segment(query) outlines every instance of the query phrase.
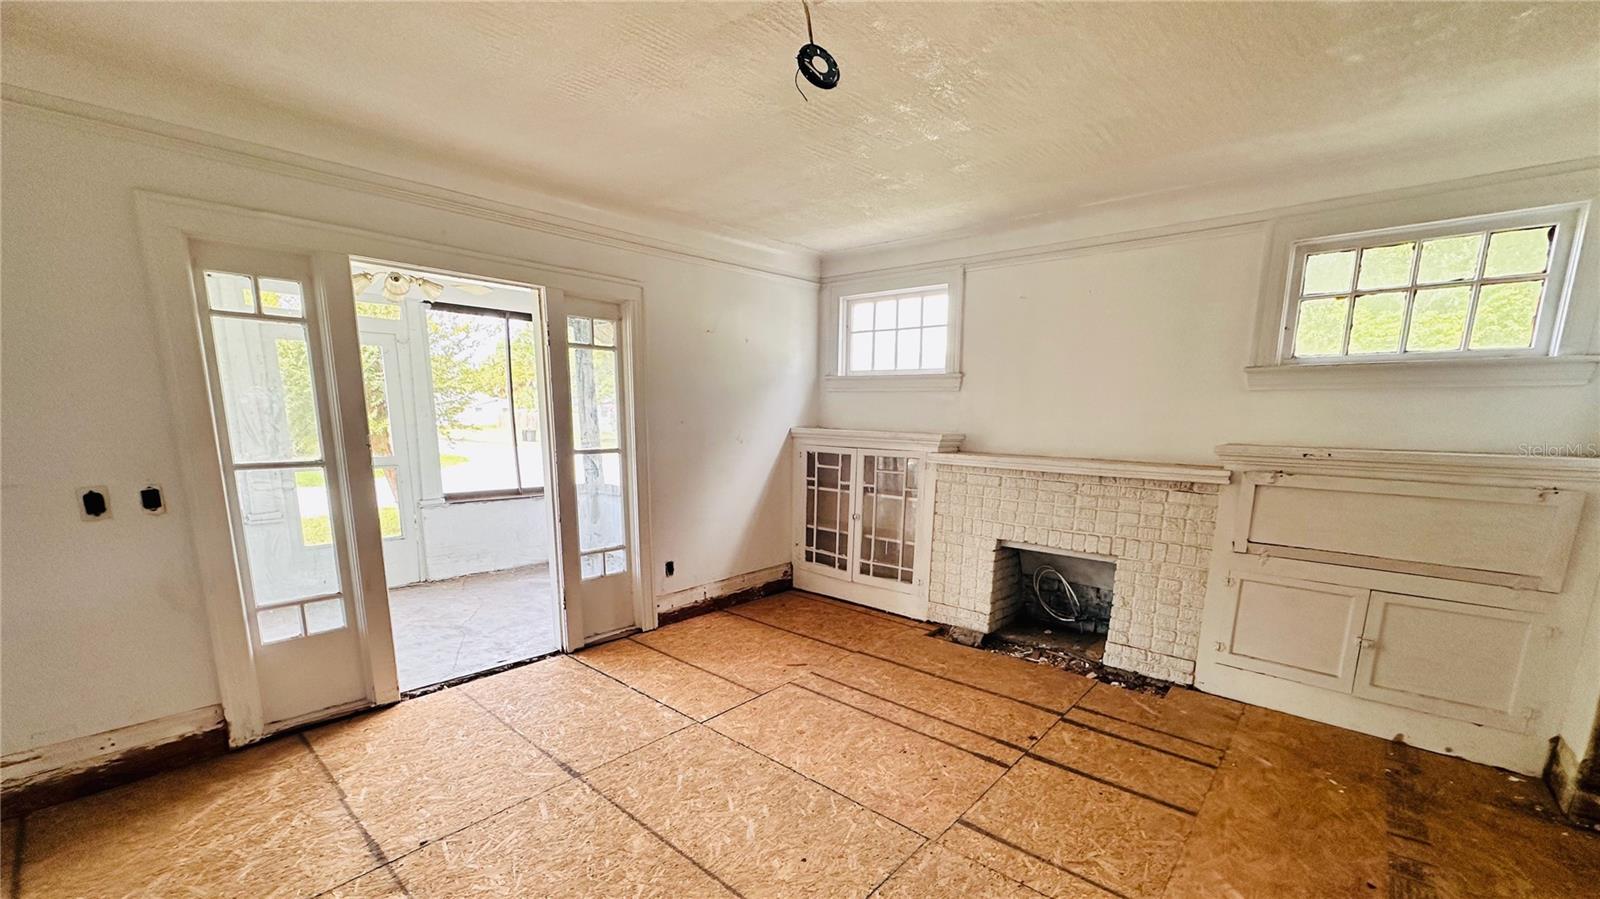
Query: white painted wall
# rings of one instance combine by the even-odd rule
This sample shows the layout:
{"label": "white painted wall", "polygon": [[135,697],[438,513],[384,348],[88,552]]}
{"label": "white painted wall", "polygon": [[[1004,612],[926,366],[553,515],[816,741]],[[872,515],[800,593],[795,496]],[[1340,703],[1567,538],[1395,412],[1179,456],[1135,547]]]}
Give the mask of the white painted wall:
{"label": "white painted wall", "polygon": [[421,538],[424,544],[424,579],[441,580],[474,573],[500,570],[549,562],[552,542],[545,496],[424,506],[419,511]]}
{"label": "white painted wall", "polygon": [[[959,392],[872,392],[823,390],[820,401],[821,426],[965,432],[967,450],[1193,462],[1211,462],[1215,445],[1230,442],[1435,450],[1517,452],[1526,447],[1600,447],[1600,382],[1568,387],[1398,387],[1387,385],[1345,389],[1250,390],[1244,380],[1271,219],[1253,221],[1132,239],[1078,235],[1070,247],[1011,248],[996,259],[993,235],[964,244],[945,241],[927,248],[899,247],[828,262],[831,278],[908,264],[948,268],[981,251],[965,276],[964,384]],[[1586,263],[1572,295],[1594,302],[1597,246],[1592,222]],[[1596,199],[1600,171],[1579,172],[1574,199]],[[1407,200],[1401,212],[1427,220],[1429,200]],[[1514,209],[1522,189],[1507,187],[1504,198]]]}
{"label": "white painted wall", "polygon": [[[219,700],[182,493],[154,320],[134,224],[133,190],[145,189],[318,220],[635,279],[643,285],[652,521],[655,560],[676,562],[676,577],[652,579],[661,594],[788,561],[786,439],[788,428],[814,417],[815,284],[603,239],[578,239],[565,230],[424,200],[427,191],[399,186],[375,189],[338,175],[308,175],[294,163],[252,164],[245,156],[6,103],[3,125],[4,332],[0,346],[4,474],[3,567],[3,752],[35,747],[211,705]],[[75,487],[107,484],[114,509],[112,519],[87,524],[77,517]],[[135,492],[149,482],[164,485],[173,508],[161,517],[136,512]]]}

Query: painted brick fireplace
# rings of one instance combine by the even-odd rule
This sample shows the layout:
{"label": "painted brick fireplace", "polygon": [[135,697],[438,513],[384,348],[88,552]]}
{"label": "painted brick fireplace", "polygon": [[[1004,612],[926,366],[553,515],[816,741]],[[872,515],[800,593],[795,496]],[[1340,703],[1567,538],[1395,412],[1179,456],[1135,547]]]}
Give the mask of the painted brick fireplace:
{"label": "painted brick fireplace", "polygon": [[962,454],[933,454],[935,469],[933,533],[929,579],[930,617],[935,621],[986,634],[995,631],[1024,610],[1024,591],[1012,546],[1023,545],[1043,551],[1115,561],[1111,619],[1103,661],[1108,665],[1183,684],[1193,683],[1220,488],[1228,473],[1207,467]]}

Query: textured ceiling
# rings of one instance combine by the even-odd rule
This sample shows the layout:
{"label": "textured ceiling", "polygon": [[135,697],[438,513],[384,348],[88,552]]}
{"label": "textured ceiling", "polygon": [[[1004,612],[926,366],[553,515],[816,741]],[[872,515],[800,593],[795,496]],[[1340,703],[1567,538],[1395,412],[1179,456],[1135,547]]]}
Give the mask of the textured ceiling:
{"label": "textured ceiling", "polygon": [[813,8],[817,40],[840,59],[840,88],[802,100],[793,83],[793,55],[806,34],[801,4],[652,3],[450,4],[95,4],[5,2],[6,37],[93,64],[201,86],[237,102],[266,104],[582,202],[721,228],[825,251],[1003,223],[1121,198],[1228,184],[1457,144],[1515,139],[1516,129],[1554,121],[1600,134],[1600,4],[895,4],[822,2]]}

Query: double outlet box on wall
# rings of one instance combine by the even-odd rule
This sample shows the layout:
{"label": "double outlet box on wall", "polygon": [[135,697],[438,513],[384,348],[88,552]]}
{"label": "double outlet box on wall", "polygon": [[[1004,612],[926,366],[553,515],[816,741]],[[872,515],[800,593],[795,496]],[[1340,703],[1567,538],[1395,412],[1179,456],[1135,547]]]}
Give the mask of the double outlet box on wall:
{"label": "double outlet box on wall", "polygon": [[[110,491],[103,485],[80,488],[77,492],[80,514],[83,519],[89,521],[99,521],[111,518]],[[156,515],[164,513],[166,508],[162,491],[158,484],[142,487],[137,493],[137,498],[140,509],[147,514]]]}

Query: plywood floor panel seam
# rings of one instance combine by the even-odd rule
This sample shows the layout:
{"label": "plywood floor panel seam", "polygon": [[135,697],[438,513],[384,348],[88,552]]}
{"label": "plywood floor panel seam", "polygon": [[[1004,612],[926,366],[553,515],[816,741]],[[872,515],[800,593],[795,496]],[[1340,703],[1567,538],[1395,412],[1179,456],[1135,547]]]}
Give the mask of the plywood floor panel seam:
{"label": "plywood floor panel seam", "polygon": [[727,676],[711,670],[644,641],[636,641],[658,653],[681,663],[697,669],[749,691],[759,695],[777,687],[762,690],[750,685],[742,683]]}
{"label": "plywood floor panel seam", "polygon": [[[573,658],[593,671],[613,681],[639,695],[653,702],[668,705],[669,709],[671,706],[652,696],[635,686],[615,676],[611,673],[585,660],[582,653],[576,653],[571,656]],[[719,679],[732,683],[725,678]],[[749,689],[744,688],[740,685],[735,684],[735,686],[741,686],[742,689]],[[646,644],[637,644],[641,646]],[[711,674],[710,671],[705,673]],[[681,662],[683,660],[676,660]],[[674,711],[678,711],[676,708]],[[659,650],[654,650],[658,652]]]}
{"label": "plywood floor panel seam", "polygon": [[820,692],[796,681],[784,686],[793,686],[823,699],[857,711],[907,732],[939,743],[967,754],[981,761],[1004,770],[1009,769],[1009,764],[939,737],[921,732],[868,710]]}
{"label": "plywood floor panel seam", "polygon": [[967,821],[957,821],[958,825],[1025,855],[1056,870],[1075,878],[1122,899],[1134,899],[1110,886],[1057,863],[984,828]]}
{"label": "plywood floor panel seam", "polygon": [[336,793],[339,802],[360,834],[375,862],[377,867],[382,867],[390,861],[385,852],[352,808],[345,790],[329,768],[326,762],[316,751],[304,732],[295,735],[317,763],[318,767]]}
{"label": "plywood floor panel seam", "polygon": [[1063,716],[1060,723],[1079,728],[1109,737],[1136,746],[1166,755],[1180,761],[1189,763],[1213,770],[1217,769],[1219,765],[1186,756],[1176,752],[1100,728]]}
{"label": "plywood floor panel seam", "polygon": [[1055,759],[1030,751],[1024,758],[1052,766],[1074,775],[1120,791],[1193,818],[1199,814],[1198,809],[1189,809],[1174,803],[1132,788],[1105,777],[1084,771]]}
{"label": "plywood floor panel seam", "polygon": [[1092,709],[1075,706],[1071,711],[1083,712],[1096,715],[1126,724],[1132,725],[1161,734],[1176,740],[1221,753],[1229,752],[1229,746],[1217,746],[1154,727],[1145,723],[1111,715]]}
{"label": "plywood floor panel seam", "polygon": [[997,736],[963,725],[950,719],[921,710],[865,689],[844,682],[820,672],[812,672],[812,676],[822,679],[846,689],[866,695],[924,717],[939,721],[950,726],[1021,752],[1026,751],[1026,747]]}
{"label": "plywood floor panel seam", "polygon": [[641,646],[649,650],[686,665],[732,685],[752,692],[761,693],[748,686],[739,683],[723,675],[689,661],[683,659],[657,647],[643,641],[637,640],[633,635],[625,639],[631,643]]}
{"label": "plywood floor panel seam", "polygon": [[[1050,714],[1059,714],[1066,710],[1050,707],[1021,698],[1007,695],[998,691],[909,664],[900,660],[832,643],[758,619],[734,612],[729,612],[742,619],[786,633],[812,640],[846,652],[864,656],[909,670],[1025,705]],[[928,639],[939,639],[934,637],[924,637]]]}
{"label": "plywood floor panel seam", "polygon": [[745,749],[755,753],[765,759],[778,765],[815,786],[819,787],[836,796],[841,800],[859,808],[867,813],[881,817],[889,821],[924,840],[928,839],[914,827],[883,812],[871,809],[840,791],[762,752],[758,749],[722,731],[714,731]]}
{"label": "plywood floor panel seam", "polygon": [[[538,751],[544,754],[561,767],[576,781],[592,790],[609,804],[699,870],[740,899],[745,899],[742,894],[709,870],[696,859],[652,828],[597,787],[583,774],[574,769],[522,733],[516,732]],[[685,725],[633,749],[629,752],[596,766],[595,770],[601,770],[611,763],[623,759],[681,731],[698,726],[693,720]],[[493,715],[492,710],[484,709]]]}

